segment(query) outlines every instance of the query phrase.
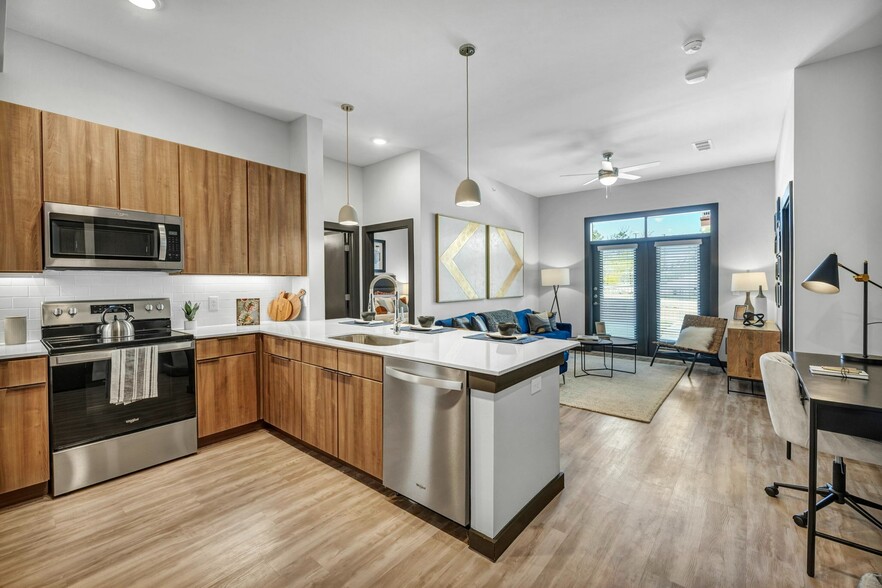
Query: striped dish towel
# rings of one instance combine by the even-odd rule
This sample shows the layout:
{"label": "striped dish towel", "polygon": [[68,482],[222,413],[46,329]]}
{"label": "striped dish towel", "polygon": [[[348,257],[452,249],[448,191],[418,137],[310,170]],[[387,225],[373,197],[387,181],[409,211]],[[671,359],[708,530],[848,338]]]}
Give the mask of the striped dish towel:
{"label": "striped dish towel", "polygon": [[158,397],[157,382],[157,375],[158,369],[157,358],[158,354],[156,346],[145,346],[119,349],[113,350],[111,357],[110,392],[110,403],[116,405],[127,405],[141,400]]}

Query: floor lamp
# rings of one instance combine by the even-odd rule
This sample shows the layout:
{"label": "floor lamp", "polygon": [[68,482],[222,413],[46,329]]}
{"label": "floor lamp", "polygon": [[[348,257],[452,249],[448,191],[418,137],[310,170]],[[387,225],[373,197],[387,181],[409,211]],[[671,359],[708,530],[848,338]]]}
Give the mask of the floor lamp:
{"label": "floor lamp", "polygon": [[855,282],[863,283],[863,345],[862,354],[852,353],[841,353],[841,360],[869,364],[882,364],[882,356],[868,355],[868,325],[871,324],[868,319],[868,292],[870,284],[882,289],[879,284],[871,280],[868,271],[868,262],[864,260],[863,273],[856,272],[838,262],[838,257],[836,253],[831,253],[820,263],[802,283],[803,287],[813,292],[824,294],[835,294],[840,291],[839,282],[839,267],[853,274]]}
{"label": "floor lamp", "polygon": [[550,312],[554,312],[556,307],[558,319],[562,318],[561,317],[558,295],[558,290],[560,286],[566,286],[570,285],[570,272],[569,268],[550,268],[541,270],[541,285],[547,287],[553,287],[554,292],[554,296]]}

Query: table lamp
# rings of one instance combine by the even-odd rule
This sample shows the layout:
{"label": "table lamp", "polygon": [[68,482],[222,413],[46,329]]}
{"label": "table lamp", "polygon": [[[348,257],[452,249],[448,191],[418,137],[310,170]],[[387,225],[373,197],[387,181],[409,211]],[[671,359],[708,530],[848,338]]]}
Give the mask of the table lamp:
{"label": "table lamp", "polygon": [[863,283],[863,350],[861,354],[853,353],[841,353],[841,360],[869,364],[882,364],[882,356],[874,355],[868,355],[868,325],[873,323],[868,322],[868,289],[870,284],[882,289],[879,284],[871,280],[868,271],[868,262],[864,260],[863,273],[859,273],[839,263],[837,253],[831,253],[802,281],[802,286],[812,292],[823,294],[835,294],[840,291],[839,282],[839,267],[853,274],[855,282]]}
{"label": "table lamp", "polygon": [[759,291],[758,296],[762,296],[763,289],[768,289],[767,278],[765,272],[741,272],[732,274],[731,292],[744,292],[746,296],[744,304],[747,308],[747,312],[755,312],[754,306],[751,300],[750,293],[753,291]]}
{"label": "table lamp", "polygon": [[557,306],[557,310],[558,320],[561,317],[558,296],[558,290],[560,286],[566,286],[570,285],[570,272],[569,268],[548,268],[541,270],[541,285],[547,287],[553,287],[554,292],[554,296],[550,312],[554,312]]}

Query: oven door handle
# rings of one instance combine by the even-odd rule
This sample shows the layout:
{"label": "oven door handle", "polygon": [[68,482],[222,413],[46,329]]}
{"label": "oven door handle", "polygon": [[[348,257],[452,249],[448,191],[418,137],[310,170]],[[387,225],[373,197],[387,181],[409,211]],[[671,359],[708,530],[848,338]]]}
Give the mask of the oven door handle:
{"label": "oven door handle", "polygon": [[[77,353],[54,356],[50,356],[50,366],[65,365],[107,360],[111,359],[114,349]],[[157,345],[157,352],[160,353],[193,349],[194,345],[193,341],[184,341]]]}

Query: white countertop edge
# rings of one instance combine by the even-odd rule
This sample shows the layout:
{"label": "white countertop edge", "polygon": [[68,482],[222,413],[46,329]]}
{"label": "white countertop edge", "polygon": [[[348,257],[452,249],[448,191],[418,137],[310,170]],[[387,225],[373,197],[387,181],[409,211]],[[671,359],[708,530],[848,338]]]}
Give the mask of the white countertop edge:
{"label": "white countertop edge", "polygon": [[[495,376],[499,376],[579,346],[578,342],[552,339],[519,346],[513,344],[484,341],[463,341],[467,345],[475,345],[473,351],[490,350],[502,355],[511,356],[512,361],[504,366],[490,366],[476,360],[477,354],[465,352],[456,357],[447,357],[433,352],[434,343],[446,338],[445,344],[456,345],[466,337],[478,333],[464,330],[434,334],[402,331],[399,337],[416,340],[420,344],[415,348],[410,344],[389,347],[364,345],[331,339],[334,335],[348,333],[369,333],[393,337],[390,326],[367,327],[355,325],[340,325],[347,319],[332,319],[324,321],[271,322],[253,326],[222,325],[201,327],[192,330],[174,329],[192,334],[196,340],[239,335],[263,334],[380,356],[400,358]],[[500,353],[500,350],[514,351],[514,353]]]}
{"label": "white countertop edge", "polygon": [[47,356],[48,352],[44,345],[39,341],[30,341],[23,344],[13,345],[0,344],[0,361],[32,357]]}

